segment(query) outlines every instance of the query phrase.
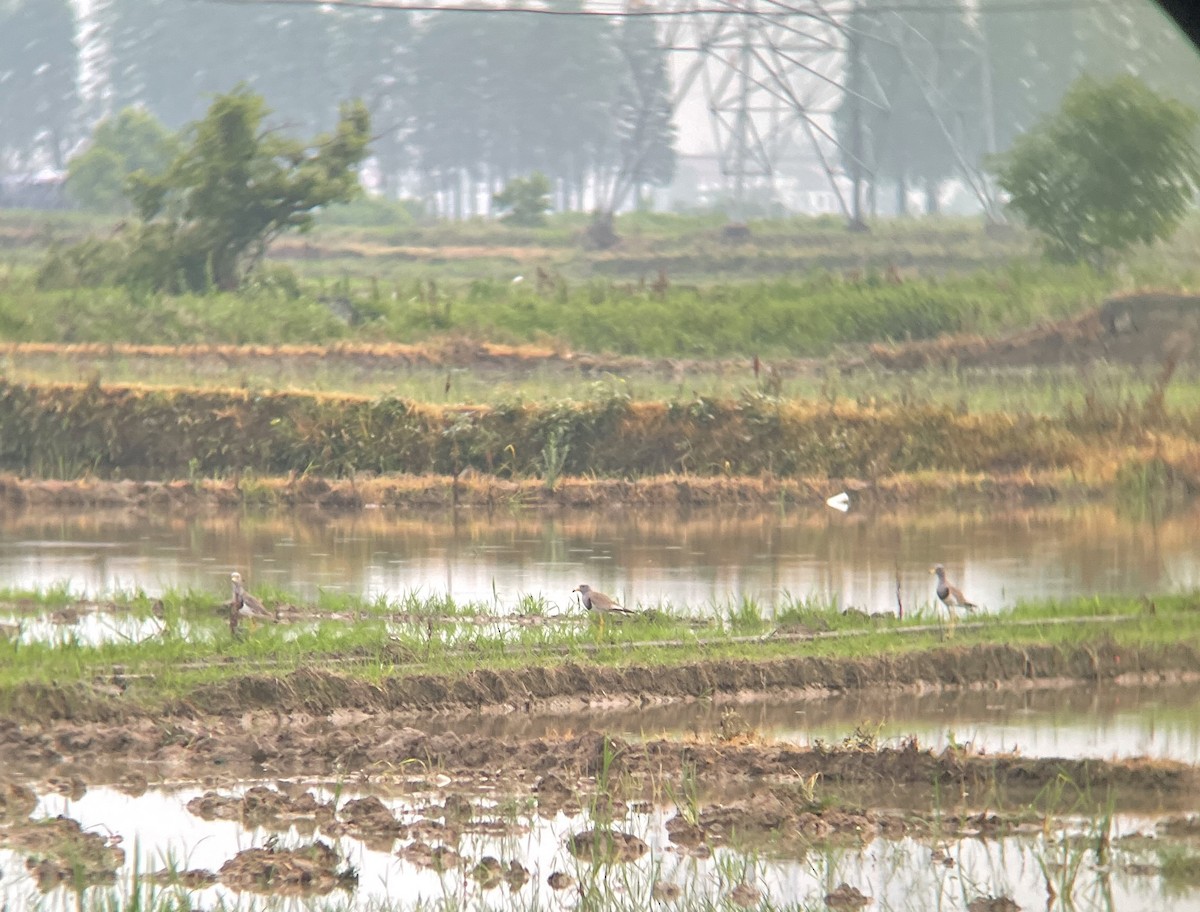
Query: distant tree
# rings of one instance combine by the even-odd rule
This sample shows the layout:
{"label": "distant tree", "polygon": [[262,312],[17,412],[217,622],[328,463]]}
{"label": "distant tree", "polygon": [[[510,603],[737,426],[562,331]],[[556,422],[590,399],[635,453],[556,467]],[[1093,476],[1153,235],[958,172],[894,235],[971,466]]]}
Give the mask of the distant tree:
{"label": "distant tree", "polygon": [[461,215],[464,207],[464,176],[476,171],[485,158],[487,146],[484,126],[488,79],[493,77],[491,62],[497,43],[485,17],[435,13],[427,19],[417,37],[413,51],[412,131],[410,138],[431,199],[441,195],[452,215]]}
{"label": "distant tree", "polygon": [[964,0],[931,0],[904,14],[907,24],[924,39],[907,49],[908,65],[916,70],[916,79],[922,93],[916,103],[915,122],[908,124],[907,140],[911,150],[911,174],[923,184],[926,212],[937,212],[939,205],[940,188],[949,179],[977,166],[981,154],[978,113],[980,109],[978,35]]}
{"label": "distant tree", "polygon": [[614,153],[606,196],[601,201],[601,208],[611,214],[622,206],[632,191],[648,185],[663,186],[670,182],[675,172],[675,131],[671,90],[666,61],[666,52],[659,46],[653,20],[630,17],[623,20],[616,37],[616,46],[620,55],[620,79],[611,114],[614,143]]}
{"label": "distant tree", "polygon": [[263,41],[255,48],[250,8],[239,5],[182,3],[171,0],[99,0],[97,12],[101,40],[107,51],[107,90],[116,109],[140,105],[173,130],[203,115],[206,102],[221,89],[246,77],[270,45]]}
{"label": "distant tree", "polygon": [[260,259],[270,241],[284,231],[310,227],[314,208],[351,199],[360,191],[355,167],[366,157],[369,138],[369,114],[360,102],[344,105],[334,134],[319,136],[308,145],[263,128],[267,110],[263,99],[243,86],[214,100],[204,118],[188,130],[185,145],[164,173],[155,177],[139,171],[132,177],[132,199],[143,222],[134,240],[130,267],[132,280],[156,286],[201,290],[213,285],[226,290],[236,287],[247,269]]}
{"label": "distant tree", "polygon": [[873,0],[856,7],[850,22],[856,41],[856,59],[848,65],[848,90],[833,117],[844,168],[870,169],[873,188],[886,181],[895,187],[897,213],[907,214],[909,190],[924,183],[928,210],[935,210],[939,185],[957,171],[960,154],[973,155],[974,112],[978,107],[978,96],[971,97],[963,73],[970,61],[973,34],[960,0],[937,0],[913,10],[889,9]]}
{"label": "distant tree", "polygon": [[161,175],[177,153],[179,145],[177,138],[147,111],[139,108],[126,108],[97,124],[87,149],[71,159],[68,164],[67,194],[88,209],[104,212],[129,211],[128,184],[131,175],[140,171],[150,175]]}
{"label": "distant tree", "polygon": [[990,107],[986,113],[988,121],[979,125],[984,152],[993,153],[1009,147],[1017,135],[1030,128],[1037,118],[1057,107],[1070,84],[1077,75],[1076,69],[1080,51],[1077,29],[1078,10],[1062,7],[1046,9],[1014,8],[1009,0],[980,0],[979,19],[992,97],[983,100]]}
{"label": "distant tree", "polygon": [[1180,102],[1159,97],[1136,77],[1122,76],[1106,83],[1084,76],[1070,88],[1058,112],[1039,121],[1032,129],[1018,137],[1011,149],[991,161],[1000,186],[1010,197],[1010,207],[1041,235],[1047,257],[1061,261],[1088,261],[1099,266],[1136,243],[1149,243],[1171,234],[1191,205],[1200,179],[1200,158],[1194,141],[1200,115]]}
{"label": "distant tree", "polygon": [[[340,99],[362,96],[338,94],[339,74],[335,67],[336,29],[341,17],[317,4],[281,6],[252,4],[240,6],[250,33],[257,38],[244,66],[251,68],[246,72],[223,70],[222,85],[230,84],[231,79],[242,80],[254,91],[271,100],[274,121],[292,136],[310,135],[337,113]],[[360,63],[369,66],[374,62],[360,57]],[[365,55],[371,49],[365,45],[360,50]]]}
{"label": "distant tree", "polygon": [[[277,6],[253,3],[213,4],[164,0],[97,0],[97,18],[107,55],[108,91],[117,107],[142,105],[174,130],[202,116],[211,98],[229,85],[240,82],[272,100],[276,126],[295,136],[309,135],[338,111],[338,99],[357,96],[339,94],[345,87],[344,74],[338,71],[336,56],[340,46],[335,31],[343,17],[318,5]],[[358,61],[361,66],[371,66],[371,47],[363,46]]]}
{"label": "distant tree", "polygon": [[75,42],[76,18],[69,0],[11,0],[0,3],[0,149],[28,165],[36,161],[40,153],[56,167],[62,167],[64,154],[73,140],[79,101],[79,58]]}
{"label": "distant tree", "polygon": [[331,59],[326,76],[332,84],[335,99],[359,98],[368,108],[375,136],[371,146],[387,193],[393,195],[399,175],[411,167],[411,156],[407,147],[412,115],[409,102],[411,78],[410,46],[413,38],[410,16],[399,12],[337,7],[333,14]]}
{"label": "distant tree", "polygon": [[[520,142],[526,164],[518,172],[536,169],[548,175],[559,191],[558,206],[564,209],[585,207],[585,191],[596,186],[597,171],[608,165],[613,144],[615,107],[628,66],[618,48],[619,31],[611,20],[595,17],[551,16],[524,23],[527,31],[508,65],[523,87],[522,96],[510,100],[509,111],[523,112]],[[562,10],[582,9],[581,0],[556,0],[554,8]]]}
{"label": "distant tree", "polygon": [[543,174],[536,172],[527,178],[515,178],[509,181],[501,192],[494,195],[494,203],[502,210],[507,211],[500,221],[519,226],[532,227],[545,225],[545,215],[550,207],[550,180]]}

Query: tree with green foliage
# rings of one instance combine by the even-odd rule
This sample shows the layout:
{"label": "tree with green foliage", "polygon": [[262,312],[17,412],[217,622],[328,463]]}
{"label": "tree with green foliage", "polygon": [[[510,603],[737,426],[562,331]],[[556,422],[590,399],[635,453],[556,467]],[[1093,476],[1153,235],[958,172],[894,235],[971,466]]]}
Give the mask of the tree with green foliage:
{"label": "tree with green foliage", "polygon": [[126,108],[100,122],[95,128],[88,148],[69,160],[67,191],[70,197],[88,209],[101,212],[121,212],[129,210],[128,181],[135,171],[157,176],[164,172],[179,150],[178,139],[149,112],[140,108]]}
{"label": "tree with green foliage", "polygon": [[1058,112],[1039,121],[1032,129],[1018,137],[1010,150],[992,159],[991,166],[1002,189],[1010,196],[1009,206],[1041,235],[1047,257],[1059,261],[1088,261],[1098,266],[1137,243],[1148,243],[1170,236],[1192,204],[1200,178],[1200,157],[1194,139],[1200,115],[1180,102],[1159,97],[1137,78],[1124,75],[1106,83],[1084,76],[1069,89]]}
{"label": "tree with green foliage", "polygon": [[268,111],[263,99],[242,86],[213,100],[206,116],[187,131],[185,145],[162,175],[134,174],[131,197],[143,222],[132,245],[130,279],[157,287],[202,290],[214,285],[222,289],[236,288],[247,269],[259,261],[270,241],[285,231],[310,227],[313,209],[353,198],[359,191],[356,168],[367,154],[370,116],[360,102],[343,105],[336,131],[305,144],[263,127]]}
{"label": "tree with green foliage", "polygon": [[550,181],[543,173],[536,172],[527,178],[515,178],[509,181],[500,193],[494,194],[493,201],[495,205],[506,212],[501,218],[503,222],[519,226],[530,227],[542,226],[546,223],[545,214],[550,208]]}

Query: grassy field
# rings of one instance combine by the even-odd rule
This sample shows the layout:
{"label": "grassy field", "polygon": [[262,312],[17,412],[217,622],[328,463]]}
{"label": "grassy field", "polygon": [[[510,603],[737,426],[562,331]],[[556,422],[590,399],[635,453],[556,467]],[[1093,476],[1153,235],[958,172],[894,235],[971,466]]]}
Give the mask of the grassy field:
{"label": "grassy field", "polygon": [[[1199,217],[1172,243],[1137,252],[1123,268],[1105,273],[1038,263],[1020,231],[989,232],[978,220],[934,219],[881,223],[869,234],[848,234],[829,218],[752,223],[749,240],[728,241],[718,218],[640,214],[620,221],[621,244],[609,251],[588,251],[577,244],[583,221],[566,216],[532,232],[486,222],[427,224],[366,206],[331,214],[314,234],[282,241],[272,262],[240,292],[173,296],[73,284],[38,280],[36,264],[60,243],[105,230],[106,223],[77,214],[0,217],[0,340],[60,344],[60,349],[4,348],[0,460],[9,470],[51,477],[205,478],[249,471],[262,475],[412,472],[456,475],[467,467],[505,478],[632,477],[660,474],[885,476],[917,472],[1086,471],[1100,458],[1111,481],[1127,462],[1134,489],[1154,481],[1154,465],[1192,485],[1200,382],[1194,370],[1097,364],[1084,374],[1058,365],[989,371],[961,363],[909,372],[841,368],[868,344],[971,334],[979,339],[1089,311],[1114,292],[1149,286],[1187,290],[1196,276],[1184,252],[1200,235]],[[316,355],[285,348],[142,353],[71,346],[86,343],[316,345]],[[425,349],[378,357],[361,346],[421,343]],[[498,358],[483,342],[528,346]],[[575,353],[615,353],[584,362]]]}
{"label": "grassy field", "polygon": [[[22,216],[11,213],[0,217],[0,338],[12,341],[187,343],[412,342],[460,335],[500,342],[550,344],[574,350],[652,356],[826,356],[840,347],[961,332],[988,334],[1080,312],[1115,292],[1149,285],[1178,288],[1194,285],[1194,266],[1187,254],[1187,239],[1200,233],[1192,224],[1175,242],[1139,252],[1123,269],[1105,274],[1038,263],[1020,231],[993,237],[978,220],[952,219],[882,222],[869,234],[848,234],[833,220],[818,218],[752,223],[750,240],[728,243],[714,218],[646,214],[626,217],[618,226],[627,240],[612,251],[588,251],[577,246],[578,220],[565,215],[544,229],[522,231],[490,222],[384,225],[327,225],[309,235],[281,239],[272,260],[240,293],[172,296],[82,286],[55,246],[112,229],[107,223],[76,214]],[[57,268],[38,267],[57,257]]]}
{"label": "grassy field", "polygon": [[499,342],[551,344],[574,350],[663,357],[829,355],[839,346],[930,338],[946,333],[990,333],[1066,316],[1093,307],[1125,283],[1117,277],[1098,276],[1083,268],[1011,267],[952,276],[888,281],[878,275],[844,276],[822,270],[769,280],[747,278],[692,286],[668,283],[624,285],[609,279],[518,283],[481,279],[459,285],[429,281],[396,282],[346,279],[333,282],[282,280],[272,270],[238,294],[182,295],[138,294],[125,289],[43,289],[19,269],[0,279],[0,336],[10,341],[174,343],[248,343],[419,342],[457,334]]}
{"label": "grassy field", "polygon": [[[1081,411],[1088,404],[1115,409],[1146,401],[1156,388],[1162,365],[1134,365],[1100,362],[1083,371],[1075,365],[1003,369],[977,368],[962,364],[894,372],[868,364],[849,372],[818,360],[762,360],[762,372],[756,377],[751,358],[708,360],[625,359],[563,360],[550,348],[517,349],[507,366],[471,358],[469,344],[462,359],[433,346],[423,358],[378,357],[346,346],[309,357],[287,347],[145,350],[116,347],[0,345],[0,370],[10,381],[22,384],[86,383],[208,390],[240,389],[261,392],[301,392],[373,397],[391,396],[431,404],[504,406],[524,403],[587,402],[618,397],[638,401],[684,401],[697,398],[734,400],[766,393],[779,399],[903,407],[951,407],[966,413],[1001,412],[1014,415],[1061,416],[1070,410]],[[1183,364],[1163,392],[1170,411],[1193,411],[1200,407],[1200,372]]]}
{"label": "grassy field", "polygon": [[[68,689],[103,677],[115,668],[131,682],[129,694],[149,706],[187,696],[201,686],[254,674],[278,678],[296,670],[314,667],[372,682],[426,675],[452,680],[486,671],[580,664],[594,668],[686,667],[697,662],[753,661],[760,664],[797,656],[840,661],[913,654],[942,647],[950,635],[957,650],[984,643],[1068,648],[1103,643],[1123,648],[1155,648],[1200,643],[1200,618],[1194,595],[1160,596],[1150,599],[1101,597],[1018,605],[1009,611],[948,624],[927,604],[905,619],[848,612],[804,599],[786,603],[771,612],[749,599],[720,607],[710,621],[648,605],[633,620],[610,619],[602,628],[592,616],[546,614],[545,602],[530,596],[513,605],[460,604],[447,597],[427,598],[413,594],[394,601],[325,596],[315,605],[306,605],[284,593],[263,591],[264,602],[273,609],[281,606],[286,622],[230,634],[224,609],[207,593],[169,592],[163,598],[156,633],[91,646],[66,629],[52,640],[32,640],[13,632],[0,643],[0,709],[34,685]],[[42,594],[9,592],[0,602],[20,605],[19,618],[69,603],[63,591]],[[148,621],[154,608],[144,595],[116,593],[106,610]]]}

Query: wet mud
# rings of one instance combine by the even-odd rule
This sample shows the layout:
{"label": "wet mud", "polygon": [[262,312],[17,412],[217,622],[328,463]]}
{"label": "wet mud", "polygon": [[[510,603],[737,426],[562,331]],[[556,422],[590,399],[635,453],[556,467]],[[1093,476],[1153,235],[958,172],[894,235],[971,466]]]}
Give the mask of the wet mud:
{"label": "wet mud", "polygon": [[853,477],[812,477],[660,475],[626,479],[566,476],[550,488],[539,478],[509,479],[465,469],[460,475],[389,475],[363,478],[285,477],[256,476],[246,489],[239,480],[106,480],[100,479],[54,480],[0,474],[0,503],[10,509],[47,508],[197,511],[255,505],[342,511],[387,508],[431,510],[474,509],[583,509],[615,505],[688,508],[709,505],[776,506],[787,503],[821,504],[831,491],[848,490],[860,506],[888,507],[935,502],[1019,505],[1100,498],[1112,492],[1108,485],[1087,486],[1076,473],[1032,469],[1015,472],[993,471],[985,473],[954,472],[881,475],[869,480]]}
{"label": "wet mud", "polygon": [[[985,645],[949,647],[859,658],[796,656],[773,659],[700,660],[672,665],[604,666],[567,661],[562,664],[479,671],[457,676],[419,673],[400,674],[375,682],[310,668],[281,676],[245,675],[194,689],[185,700],[147,709],[133,700],[116,700],[77,688],[34,687],[11,694],[9,715],[35,720],[62,719],[113,721],[148,713],[181,718],[251,712],[327,714],[341,710],[427,714],[459,711],[523,713],[587,706],[638,706],[772,694],[811,698],[870,689],[994,688],[1000,686],[1047,686],[1066,680],[1080,682],[1167,681],[1196,674],[1200,667],[1200,654],[1189,645],[1133,647],[1105,639],[1075,647]],[[125,695],[137,697],[136,680]]]}
{"label": "wet mud", "polygon": [[[1181,676],[1197,666],[1197,655],[1186,647],[1135,650],[1098,642],[1087,649],[953,647],[916,656],[847,661],[801,657],[771,662],[698,663],[683,670],[570,666],[473,675],[463,682],[423,678],[373,684],[315,670],[281,679],[252,677],[217,686],[164,710],[108,695],[104,712],[94,694],[43,687],[22,712],[0,722],[0,847],[22,853],[42,890],[65,884],[112,883],[125,858],[117,839],[64,818],[32,819],[39,794],[79,796],[104,785],[135,795],[153,789],[200,788],[186,809],[198,819],[234,821],[257,838],[207,869],[152,872],[155,882],[273,895],[324,896],[355,886],[355,872],[338,853],[336,841],[343,836],[432,872],[450,871],[484,890],[518,891],[531,878],[545,879],[551,890],[571,890],[573,878],[562,870],[531,871],[513,857],[464,853],[464,836],[515,837],[565,813],[582,821],[564,836],[566,850],[582,862],[616,866],[640,860],[652,849],[626,822],[630,813],[662,813],[668,854],[692,860],[753,847],[765,857],[801,857],[814,846],[857,851],[876,840],[910,839],[930,848],[932,863],[952,866],[949,845],[1043,834],[1048,820],[1113,813],[1152,814],[1160,818],[1156,838],[1200,839],[1200,767],[1170,761],[1034,758],[955,747],[933,752],[912,740],[882,748],[864,731],[836,743],[803,746],[766,739],[736,716],[736,699],[747,693],[808,693],[814,700],[834,690],[1027,687],[1055,682]],[[731,702],[727,722],[710,736],[628,740],[595,731],[513,735],[447,730],[441,724],[456,712],[522,713],[554,702],[714,699],[722,693]],[[837,886],[824,897],[828,908],[859,909],[869,897],[852,884]],[[754,907],[756,885],[733,882],[721,894],[733,906]],[[980,909],[1006,909],[1007,896],[994,895]],[[656,892],[670,902],[671,883]]]}
{"label": "wet mud", "polygon": [[77,821],[62,816],[37,820],[8,820],[0,826],[0,848],[20,852],[25,858],[25,867],[32,874],[41,890],[47,891],[63,883],[76,888],[115,882],[117,869],[125,862],[125,851],[119,847],[120,837],[110,837],[94,832],[85,832]]}
{"label": "wet mud", "polygon": [[[635,744],[594,732],[553,738],[513,739],[428,735],[393,716],[375,716],[369,725],[348,725],[314,717],[179,720],[168,724],[144,721],[121,726],[53,726],[41,731],[6,730],[0,748],[26,758],[22,780],[48,792],[48,780],[80,776],[92,785],[119,782],[135,771],[156,783],[204,782],[214,789],[248,779],[357,777],[403,790],[412,776],[425,788],[428,777],[441,776],[461,789],[485,788],[527,794],[545,813],[615,800],[612,791],[597,789],[598,776],[628,784],[628,794],[614,796],[622,801],[643,799],[686,775],[727,804],[715,817],[693,821],[703,829],[748,828],[748,816],[820,831],[844,829],[836,819],[812,814],[808,783],[819,783],[824,795],[920,809],[934,799],[949,803],[985,794],[1016,807],[1053,786],[1069,783],[1069,800],[1098,800],[1115,793],[1123,807],[1193,810],[1200,774],[1193,766],[1169,761],[1030,758],[946,750],[935,753],[910,741],[898,748],[803,747],[782,743],[734,743],[660,739]],[[390,838],[406,830],[384,807],[366,798],[337,812],[311,798],[256,788],[237,799],[206,794],[188,807],[205,819],[235,819],[273,828],[319,826],[365,838]],[[487,822],[471,818],[469,800],[454,798],[428,814],[427,830],[466,832]],[[844,826],[885,832],[903,826],[890,818],[851,818]],[[747,810],[727,801],[741,787],[771,798]]]}
{"label": "wet mud", "polygon": [[271,846],[246,849],[227,861],[216,874],[217,881],[236,890],[275,895],[325,895],[337,888],[352,888],[357,882],[357,875],[352,868],[345,866],[334,849],[319,839],[302,847],[286,849]]}

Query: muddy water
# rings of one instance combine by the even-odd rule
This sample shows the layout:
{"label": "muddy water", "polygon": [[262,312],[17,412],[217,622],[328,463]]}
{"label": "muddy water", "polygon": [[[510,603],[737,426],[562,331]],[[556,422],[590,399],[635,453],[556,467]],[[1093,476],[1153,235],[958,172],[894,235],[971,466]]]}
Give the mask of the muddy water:
{"label": "muddy water", "polygon": [[511,608],[520,595],[538,595],[566,611],[572,607],[571,590],[581,581],[635,604],[669,604],[706,614],[748,596],[768,608],[792,597],[813,597],[871,611],[895,610],[898,596],[909,613],[932,603],[930,564],[940,561],[970,598],[994,610],[1024,598],[1118,592],[1135,594],[1200,587],[1200,555],[1193,549],[1200,507],[1157,521],[1128,517],[1100,505],[1001,512],[916,511],[838,514],[819,504],[776,511],[708,509],[685,512],[623,508],[547,513],[513,510],[421,514],[383,508],[350,514],[225,512],[194,517],[118,512],[7,513],[0,517],[0,577],[6,586],[42,588],[65,582],[82,596],[139,588],[153,596],[168,587],[206,589],[225,594],[229,570],[239,568],[253,586],[268,584],[311,598],[320,590],[395,596],[414,590]]}
{"label": "muddy water", "polygon": [[921,746],[939,750],[954,744],[989,753],[1016,752],[1029,757],[1082,757],[1102,759],[1141,757],[1176,760],[1191,764],[1200,762],[1200,685],[1192,684],[1144,686],[1087,684],[1037,690],[1001,690],[889,695],[874,691],[813,700],[769,699],[714,703],[677,704],[556,714],[477,716],[423,720],[421,727],[432,732],[451,731],[466,737],[474,733],[503,737],[543,737],[570,732],[602,731],[628,739],[689,736],[733,736],[744,731],[801,745],[837,744],[856,733],[889,745],[915,736]]}
{"label": "muddy water", "polygon": [[[804,904],[804,908],[822,908],[825,895],[843,882],[872,897],[875,910],[961,909],[980,896],[1009,896],[1022,908],[1189,911],[1200,909],[1200,892],[1173,883],[1157,870],[1157,849],[1138,836],[1154,834],[1154,819],[1117,816],[1111,825],[1111,855],[1102,866],[1087,847],[1095,844],[1095,821],[1053,821],[1044,832],[987,839],[875,839],[864,844],[812,844],[804,848],[763,845],[747,852],[717,847],[711,855],[689,853],[671,843],[665,825],[676,808],[656,805],[616,817],[613,827],[644,840],[649,851],[630,862],[596,865],[573,857],[565,847],[569,837],[595,825],[586,813],[541,817],[490,797],[472,798],[475,826],[447,842],[467,863],[441,874],[404,860],[399,854],[410,841],[323,836],[358,873],[358,885],[346,891],[308,898],[265,896],[218,885],[193,890],[189,897],[190,907],[319,909],[334,906],[353,909],[472,908],[563,908],[577,905],[576,889],[557,892],[547,883],[551,873],[563,872],[615,908],[650,908],[655,884],[675,885],[684,907],[708,906],[750,888],[773,905]],[[149,791],[135,798],[107,789],[93,789],[81,798],[43,797],[34,817],[67,815],[88,830],[119,838],[127,856],[114,887],[92,888],[93,900],[126,894],[134,871],[204,869],[215,871],[241,850],[264,845],[273,838],[282,849],[323,837],[319,828],[249,829],[234,821],[206,821],[192,815],[185,805],[201,790]],[[62,886],[42,895],[17,854],[0,850],[0,890],[7,908],[75,908],[75,896]],[[487,855],[507,868],[515,861],[529,872],[528,882],[485,884],[465,872]],[[384,800],[397,819],[413,825],[443,796],[432,793]],[[329,788],[312,792],[322,802],[335,796]],[[1047,904],[1048,879],[1060,898]],[[343,790],[336,798],[342,803],[355,795]]]}

